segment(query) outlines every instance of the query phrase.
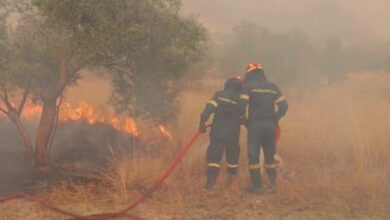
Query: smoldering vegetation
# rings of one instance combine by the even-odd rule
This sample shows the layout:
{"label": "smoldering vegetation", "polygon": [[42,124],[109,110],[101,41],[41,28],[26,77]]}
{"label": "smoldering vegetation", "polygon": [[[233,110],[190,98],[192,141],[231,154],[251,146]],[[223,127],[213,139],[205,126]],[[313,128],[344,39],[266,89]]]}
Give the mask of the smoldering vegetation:
{"label": "smoldering vegetation", "polygon": [[[55,138],[49,149],[51,156],[51,162],[57,166],[60,173],[53,176],[40,173],[35,170],[31,161],[27,154],[17,131],[13,124],[6,119],[0,119],[0,151],[1,159],[0,194],[7,194],[12,192],[25,191],[35,192],[44,189],[46,186],[60,182],[67,179],[82,180],[88,180],[88,178],[93,178],[95,174],[109,168],[113,159],[118,155],[125,154],[132,154],[137,146],[138,143],[137,138],[130,134],[114,129],[111,124],[103,123],[90,124],[83,120],[75,121],[60,122],[57,129]],[[36,133],[37,121],[31,119],[26,122],[31,134]],[[147,150],[146,146],[143,150]]]}

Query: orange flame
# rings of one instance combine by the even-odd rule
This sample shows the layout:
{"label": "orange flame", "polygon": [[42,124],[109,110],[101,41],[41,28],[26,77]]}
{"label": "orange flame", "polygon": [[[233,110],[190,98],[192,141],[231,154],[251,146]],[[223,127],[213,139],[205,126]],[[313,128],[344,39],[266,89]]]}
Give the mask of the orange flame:
{"label": "orange flame", "polygon": [[39,105],[34,103],[29,99],[28,99],[25,104],[25,105],[24,109],[22,113],[22,117],[28,119],[39,118],[39,115],[40,117],[42,111],[42,107]]}
{"label": "orange flame", "polygon": [[[113,111],[111,110],[108,114],[104,114],[94,109],[91,105],[84,101],[82,101],[78,106],[74,107],[70,103],[66,102],[62,103],[61,108],[59,112],[59,121],[63,122],[70,121],[76,121],[81,120],[87,122],[88,124],[105,123],[109,124],[115,129],[132,135],[137,137],[141,134],[134,119],[126,117],[121,120],[119,117],[115,116]],[[36,119],[40,117],[42,111],[42,107],[30,101],[28,101],[25,106],[22,116],[25,119]]]}
{"label": "orange flame", "polygon": [[173,136],[171,131],[166,128],[165,126],[161,125],[159,125],[159,129],[161,133],[162,134],[170,140],[173,140]]}
{"label": "orange flame", "polygon": [[94,124],[100,122],[105,122],[105,117],[94,110],[91,105],[90,105],[85,102],[81,102],[79,106],[75,108],[74,108],[68,103],[64,103],[62,107],[61,108],[59,118],[60,121],[67,121],[82,120],[86,121],[90,124]]}
{"label": "orange flame", "polygon": [[[78,105],[74,106],[68,102],[63,102],[60,109],[59,114],[59,122],[76,121],[84,121],[89,124],[105,123],[111,125],[115,130],[123,132],[131,135],[136,137],[140,137],[141,133],[139,128],[136,122],[133,118],[127,117],[122,117],[116,116],[113,110],[111,108],[108,112],[99,111],[85,101],[81,101]],[[31,120],[32,119],[39,119],[41,115],[42,110],[42,106],[34,103],[30,100],[28,100],[23,111],[22,116],[23,119]],[[157,130],[161,135],[171,141],[174,138],[172,132],[168,128],[161,124],[160,123]],[[0,118],[5,117],[4,115],[0,115]]]}
{"label": "orange flame", "polygon": [[139,136],[140,134],[139,130],[135,122],[132,118],[127,118],[125,121],[125,125],[123,126],[121,130],[128,133],[133,135],[135,136]]}

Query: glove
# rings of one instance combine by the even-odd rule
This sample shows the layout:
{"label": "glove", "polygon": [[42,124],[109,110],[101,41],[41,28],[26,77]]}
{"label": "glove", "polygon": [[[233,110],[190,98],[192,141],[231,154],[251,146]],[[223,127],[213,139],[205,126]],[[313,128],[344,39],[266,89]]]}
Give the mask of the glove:
{"label": "glove", "polygon": [[199,127],[199,132],[203,134],[204,132],[205,134],[207,130],[206,126],[203,125]]}

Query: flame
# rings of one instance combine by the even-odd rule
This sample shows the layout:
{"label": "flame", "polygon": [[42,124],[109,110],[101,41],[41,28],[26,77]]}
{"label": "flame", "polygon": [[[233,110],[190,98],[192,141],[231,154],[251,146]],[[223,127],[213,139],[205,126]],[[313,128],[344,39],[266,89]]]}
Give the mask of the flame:
{"label": "flame", "polygon": [[64,103],[62,107],[61,108],[59,118],[60,121],[68,121],[83,120],[88,122],[89,124],[102,123],[106,121],[105,117],[101,114],[95,111],[92,106],[83,101],[84,102],[80,102],[79,106],[74,108],[68,103]]}
{"label": "flame", "polygon": [[26,119],[40,118],[38,117],[40,116],[42,111],[42,107],[39,105],[34,103],[31,99],[27,99],[25,105],[25,106],[22,113],[22,117]]}
{"label": "flame", "polygon": [[[73,105],[67,102],[62,103],[59,113],[59,122],[74,121],[84,121],[90,124],[104,123],[109,124],[115,129],[119,131],[127,133],[136,137],[140,136],[140,132],[136,123],[135,120],[129,117],[123,117],[121,118],[115,115],[113,110],[110,110],[108,114],[105,114],[96,110],[91,105],[84,101],[81,101],[77,106],[73,106]],[[37,119],[40,117],[42,110],[42,106],[35,104],[31,100],[27,101],[22,116],[25,119]]]}
{"label": "flame", "polygon": [[91,105],[83,101],[77,107],[73,107],[68,103],[64,103],[62,107],[61,107],[59,119],[61,121],[74,121],[81,120],[85,121],[90,124],[102,123],[106,123],[111,125],[115,129],[132,135],[137,137],[141,134],[134,119],[127,117],[122,120],[118,117],[114,115],[113,110],[108,114],[104,114],[95,110]]}
{"label": "flame", "polygon": [[[111,109],[107,112],[100,111],[85,101],[81,101],[78,105],[73,105],[68,102],[62,102],[59,113],[59,122],[76,121],[83,121],[89,124],[105,123],[111,125],[115,130],[123,132],[131,135],[136,137],[140,137],[141,133],[139,128],[136,122],[133,118],[129,117],[122,117],[115,115],[115,112]],[[23,119],[31,120],[32,119],[39,119],[41,115],[42,110],[42,106],[33,102],[30,100],[28,100],[23,111],[22,116]],[[172,133],[165,125],[159,124],[156,131],[161,135],[171,141],[174,138]],[[0,119],[5,116],[0,115]]]}
{"label": "flame", "polygon": [[171,131],[166,128],[165,126],[161,125],[159,125],[159,129],[161,133],[162,134],[170,140],[173,140],[173,136]]}
{"label": "flame", "polygon": [[139,136],[140,134],[139,130],[135,122],[132,118],[128,118],[125,120],[125,124],[123,128],[122,126],[122,131],[124,131],[128,133],[133,134],[135,136]]}

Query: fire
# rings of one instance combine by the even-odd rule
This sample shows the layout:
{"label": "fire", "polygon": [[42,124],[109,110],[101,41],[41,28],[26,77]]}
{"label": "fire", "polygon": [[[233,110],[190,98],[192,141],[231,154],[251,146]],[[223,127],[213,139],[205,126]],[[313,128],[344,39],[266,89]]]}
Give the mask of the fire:
{"label": "fire", "polygon": [[36,104],[32,101],[29,98],[26,102],[24,109],[22,113],[22,117],[28,119],[39,118],[39,115],[40,117],[42,111],[42,107],[40,105]]}
{"label": "fire", "polygon": [[[42,107],[40,105],[36,104],[30,99],[26,100],[26,101],[24,109],[22,113],[22,118],[27,119],[36,119],[40,116],[42,111]],[[6,116],[3,112],[0,112],[0,119]],[[10,103],[14,106],[16,105],[12,102]],[[4,109],[6,109],[5,107]]]}
{"label": "fire", "polygon": [[139,136],[140,134],[139,130],[134,120],[130,118],[127,118],[125,121],[124,128],[123,126],[121,130],[128,133],[133,134],[135,136]]}
{"label": "fire", "polygon": [[[139,128],[136,122],[133,118],[129,117],[121,117],[116,115],[112,109],[107,112],[100,111],[98,110],[88,103],[82,100],[78,105],[73,105],[68,102],[62,102],[59,112],[59,122],[76,121],[83,121],[89,124],[94,124],[101,123],[110,124],[115,130],[127,133],[131,135],[136,137],[140,137],[141,133]],[[42,106],[33,102],[30,100],[28,100],[23,111],[22,116],[23,119],[31,120],[32,119],[39,119],[41,115],[42,110]],[[174,138],[172,132],[164,125],[160,124],[154,131],[158,132],[164,137],[171,141]],[[0,118],[5,116],[0,115]]]}
{"label": "fire", "polygon": [[161,133],[162,134],[170,140],[173,140],[173,136],[171,131],[166,128],[165,126],[161,125],[159,125],[159,129]]}
{"label": "fire", "polygon": [[[84,121],[89,124],[104,123],[109,124],[115,129],[132,135],[137,137],[141,134],[134,119],[127,117],[123,117],[121,118],[115,115],[113,110],[110,110],[110,112],[105,114],[96,110],[91,105],[84,101],[81,101],[77,106],[73,106],[73,105],[67,102],[62,103],[59,113],[59,122],[74,121]],[[41,106],[30,101],[28,101],[25,106],[22,116],[25,119],[37,119],[40,117],[42,110]]]}
{"label": "fire", "polygon": [[83,101],[83,102],[80,103],[78,107],[73,107],[68,103],[64,103],[61,107],[59,118],[60,121],[69,121],[82,120],[86,121],[90,124],[93,124],[101,122],[105,122],[105,117],[94,110],[91,105],[90,105]]}
{"label": "fire", "polygon": [[114,115],[113,110],[108,114],[104,114],[95,110],[91,105],[83,101],[77,107],[73,107],[70,103],[64,103],[60,110],[59,121],[73,121],[82,120],[88,122],[89,124],[104,123],[110,124],[114,129],[130,134],[137,137],[141,134],[134,119],[126,117],[122,120],[118,117]]}

